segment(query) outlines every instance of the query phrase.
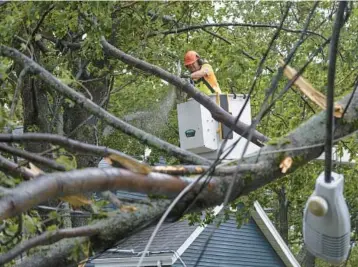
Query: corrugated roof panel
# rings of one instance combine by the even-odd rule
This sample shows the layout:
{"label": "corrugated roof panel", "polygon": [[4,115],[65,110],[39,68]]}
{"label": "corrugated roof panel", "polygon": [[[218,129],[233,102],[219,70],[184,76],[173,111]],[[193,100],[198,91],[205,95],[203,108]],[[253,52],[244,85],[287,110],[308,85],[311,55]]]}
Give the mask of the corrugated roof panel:
{"label": "corrugated roof panel", "polygon": [[[238,230],[235,219],[231,219],[217,227],[213,225],[209,225],[183,254],[181,257],[188,267],[211,267],[215,266],[222,267],[250,267],[248,266],[276,267],[285,266],[282,261],[273,249],[254,221],[251,219],[248,224],[244,225]],[[208,242],[208,237],[214,227],[215,229],[213,234]],[[179,260],[173,266],[177,267],[182,266]],[[206,248],[204,248],[206,242]]]}
{"label": "corrugated roof panel", "polygon": [[[150,248],[150,252],[168,251],[172,250],[176,251],[185,241],[190,235],[197,227],[188,225],[188,221],[179,221],[174,223],[165,222],[159,230]],[[116,250],[132,250],[136,253],[127,253],[127,257],[131,257],[143,251],[156,225],[154,225],[141,231],[123,240],[116,246],[111,249],[111,251]],[[105,252],[98,257],[100,258],[119,257],[119,253],[115,252],[107,253],[109,252]],[[125,256],[122,253],[121,257]]]}

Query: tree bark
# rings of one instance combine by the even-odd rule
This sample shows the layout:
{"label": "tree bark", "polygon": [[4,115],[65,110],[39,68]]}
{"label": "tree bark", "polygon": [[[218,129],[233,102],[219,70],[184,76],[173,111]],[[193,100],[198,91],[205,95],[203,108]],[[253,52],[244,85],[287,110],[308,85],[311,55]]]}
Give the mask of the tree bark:
{"label": "tree bark", "polygon": [[[171,198],[175,196],[193,181],[193,179],[181,177],[170,176],[165,174],[153,173],[145,175],[134,173],[127,170],[116,168],[106,168],[102,169],[96,168],[86,168],[88,169],[77,170],[66,172],[53,173],[41,176],[31,181],[23,183],[18,186],[0,200],[0,220],[8,218],[25,211],[49,199],[93,191],[97,192],[116,189],[139,192],[158,195],[165,195]],[[216,196],[222,197],[214,191],[221,189],[215,185],[216,181],[214,178],[207,186],[208,188],[202,192],[203,198],[207,198],[212,193],[212,199],[207,201],[209,206],[219,203],[221,199],[216,199]],[[197,184],[190,195],[191,198],[203,185],[203,181]]]}
{"label": "tree bark", "polygon": [[[80,61],[79,67],[74,69],[75,75],[77,80],[81,80],[82,84],[88,90],[84,91],[80,86],[79,89],[85,94],[89,93],[94,103],[98,105],[103,99],[107,97],[109,82],[107,78],[99,80],[93,80],[97,77],[87,72],[86,68],[87,64]],[[63,117],[64,121],[64,134],[67,135],[71,134],[77,127],[91,116],[91,112],[83,108],[80,104],[76,103],[73,107],[65,104]],[[94,117],[81,126],[81,131],[77,131],[72,134],[73,138],[80,141],[91,144],[98,144],[96,129],[98,121],[97,117]],[[96,166],[98,162],[98,158],[88,155],[77,155],[77,164],[78,168],[92,167]]]}
{"label": "tree bark", "polygon": [[[32,132],[37,131],[45,133],[50,133],[49,125],[50,125],[49,121],[50,115],[47,92],[45,89],[45,86],[43,82],[37,78],[33,77],[26,77],[21,93],[23,109],[23,117],[24,119],[23,124],[24,128],[24,132]],[[39,153],[45,151],[50,147],[45,143],[41,144],[37,144],[29,143],[25,145],[25,150],[32,152]]]}
{"label": "tree bark", "polygon": [[145,205],[137,205],[137,211],[132,213],[120,213],[108,219],[99,222],[92,226],[97,229],[100,233],[89,238],[90,237],[80,237],[69,239],[64,239],[50,246],[46,252],[39,252],[27,258],[16,266],[21,267],[49,267],[60,267],[77,265],[80,260],[88,257],[82,249],[77,260],[69,256],[76,247],[83,246],[91,242],[91,249],[97,252],[111,247],[120,240],[149,225],[154,222],[161,213],[163,213],[169,204],[169,200],[162,200],[160,201],[153,201],[151,206]]}
{"label": "tree bark", "polygon": [[281,236],[288,246],[288,201],[286,193],[286,189],[284,185],[282,185],[278,192],[277,191],[279,206],[278,214],[279,226],[279,232]]}

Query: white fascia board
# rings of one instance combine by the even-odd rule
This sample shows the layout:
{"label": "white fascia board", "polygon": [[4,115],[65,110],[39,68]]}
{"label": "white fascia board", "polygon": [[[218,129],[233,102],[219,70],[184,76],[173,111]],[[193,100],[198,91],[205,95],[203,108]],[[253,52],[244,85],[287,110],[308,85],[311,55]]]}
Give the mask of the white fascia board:
{"label": "white fascia board", "polygon": [[251,212],[251,215],[260,229],[267,239],[273,248],[277,253],[285,264],[286,266],[293,267],[300,267],[300,265],[276,229],[261,206],[258,201],[255,201],[254,204],[255,211]]}
{"label": "white fascia board", "polygon": [[[90,262],[96,267],[137,267],[140,259],[140,257],[132,257],[130,258],[115,258],[95,259]],[[140,265],[141,267],[150,266],[157,266],[158,262],[160,262],[162,266],[163,265],[171,265],[172,263],[172,254],[168,255],[158,255],[147,257],[144,258],[142,264]]]}

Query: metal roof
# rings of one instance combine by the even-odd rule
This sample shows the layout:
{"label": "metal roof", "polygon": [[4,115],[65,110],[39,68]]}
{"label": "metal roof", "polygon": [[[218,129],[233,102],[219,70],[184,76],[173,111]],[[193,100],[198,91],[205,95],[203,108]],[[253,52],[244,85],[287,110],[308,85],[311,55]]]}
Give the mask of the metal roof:
{"label": "metal roof", "polygon": [[[268,225],[268,218],[263,216],[263,210],[259,204],[255,202],[255,209],[248,223],[238,228],[236,220],[233,216],[217,228],[213,223],[205,227],[190,226],[187,220],[175,222],[165,222],[159,231],[150,248],[150,253],[146,256],[142,266],[157,266],[158,261],[164,266],[188,266],[206,267],[213,266],[231,266],[235,267],[250,266],[280,267],[289,266],[299,266],[288,247],[277,238],[277,232],[272,225]],[[125,267],[136,266],[143,250],[155,226],[151,226],[121,241],[114,247],[98,255],[89,261],[86,267],[110,266]],[[222,206],[216,208],[214,213],[217,214],[221,211]]]}

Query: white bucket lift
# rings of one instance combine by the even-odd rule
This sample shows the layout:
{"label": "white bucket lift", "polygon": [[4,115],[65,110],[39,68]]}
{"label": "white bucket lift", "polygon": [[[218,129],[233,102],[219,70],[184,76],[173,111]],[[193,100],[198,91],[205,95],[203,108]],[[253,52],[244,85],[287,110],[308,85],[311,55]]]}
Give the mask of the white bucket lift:
{"label": "white bucket lift", "polygon": [[[211,113],[203,106],[194,99],[190,99],[186,102],[178,104],[177,108],[179,127],[180,143],[180,147],[209,159],[215,159],[222,143],[226,135],[229,133],[230,129],[212,118]],[[235,117],[238,115],[244,104],[246,96],[244,95],[236,95],[236,99],[232,94],[215,94],[208,96],[216,103]],[[247,140],[246,138],[241,138],[236,146],[226,159],[228,160],[239,159],[241,156]],[[251,125],[251,114],[250,99],[240,117],[240,121],[248,125]],[[230,147],[234,142],[238,140],[241,136],[234,132],[229,137],[226,145],[224,149],[224,155],[226,148]],[[245,154],[249,154],[259,150],[258,146],[250,142],[249,146]]]}

